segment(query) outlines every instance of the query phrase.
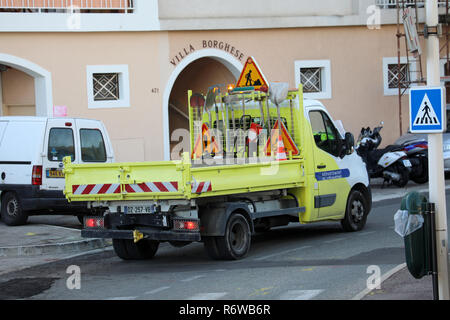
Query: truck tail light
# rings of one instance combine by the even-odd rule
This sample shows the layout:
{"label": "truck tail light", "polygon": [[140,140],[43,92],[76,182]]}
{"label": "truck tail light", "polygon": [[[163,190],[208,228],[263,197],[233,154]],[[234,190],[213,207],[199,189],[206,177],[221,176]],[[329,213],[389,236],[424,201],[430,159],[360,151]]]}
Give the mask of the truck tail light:
{"label": "truck tail light", "polygon": [[42,170],[43,172],[42,166],[33,166],[32,173],[32,185],[42,185]]}
{"label": "truck tail light", "polygon": [[85,217],[84,220],[84,224],[85,228],[104,228],[104,218],[102,217]]}
{"label": "truck tail light", "polygon": [[174,219],[173,223],[174,227],[174,230],[179,231],[199,231],[199,221],[197,220],[176,219],[175,219]]}

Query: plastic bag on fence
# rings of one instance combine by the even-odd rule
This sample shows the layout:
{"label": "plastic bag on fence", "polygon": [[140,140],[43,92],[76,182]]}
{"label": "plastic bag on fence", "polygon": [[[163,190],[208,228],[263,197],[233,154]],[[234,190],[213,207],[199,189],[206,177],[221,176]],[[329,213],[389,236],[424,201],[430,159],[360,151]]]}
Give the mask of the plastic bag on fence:
{"label": "plastic bag on fence", "polygon": [[405,237],[421,228],[423,226],[424,220],[423,216],[419,214],[411,214],[406,210],[398,210],[394,216],[395,228],[396,233],[403,237]]}

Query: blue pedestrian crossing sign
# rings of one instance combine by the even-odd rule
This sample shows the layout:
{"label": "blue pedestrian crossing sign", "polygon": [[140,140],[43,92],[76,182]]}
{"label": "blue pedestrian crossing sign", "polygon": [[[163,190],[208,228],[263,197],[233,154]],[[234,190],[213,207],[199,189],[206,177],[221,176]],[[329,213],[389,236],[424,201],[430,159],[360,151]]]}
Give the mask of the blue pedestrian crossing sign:
{"label": "blue pedestrian crossing sign", "polygon": [[447,126],[446,127],[445,96],[445,89],[441,87],[416,87],[410,89],[410,131],[413,133],[441,133],[445,131]]}

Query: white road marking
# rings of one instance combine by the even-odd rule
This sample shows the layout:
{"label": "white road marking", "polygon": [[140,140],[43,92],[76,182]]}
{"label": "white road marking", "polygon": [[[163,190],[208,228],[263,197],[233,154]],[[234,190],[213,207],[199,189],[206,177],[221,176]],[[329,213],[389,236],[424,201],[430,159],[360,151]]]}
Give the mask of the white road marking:
{"label": "white road marking", "polygon": [[280,300],[310,300],[322,293],[325,290],[290,290],[280,296]]}
{"label": "white road marking", "polygon": [[221,292],[219,293],[201,293],[194,295],[187,299],[188,300],[217,300],[221,298],[227,294],[227,292]]}
{"label": "white road marking", "polygon": [[323,241],[323,243],[328,243],[326,244],[342,241],[348,239],[346,238],[338,238],[331,240]]}
{"label": "white road marking", "polygon": [[302,247],[296,248],[279,252],[269,255],[268,255],[254,259],[254,261],[260,261],[271,258],[276,256],[288,254],[292,252],[309,248],[312,248],[312,246],[304,246]]}
{"label": "white road marking", "polygon": [[369,232],[364,232],[356,234],[359,236],[364,236],[378,232],[376,231],[367,231]]}
{"label": "white road marking", "polygon": [[181,280],[179,281],[185,282],[189,282],[200,278],[205,277],[205,275],[197,275],[195,276]]}
{"label": "white road marking", "polygon": [[169,289],[171,287],[165,286],[163,287],[162,287],[149,291],[145,292],[146,295],[150,295],[158,293],[165,290]]}
{"label": "white road marking", "polygon": [[138,298],[139,297],[134,296],[131,296],[127,297],[116,297],[105,299],[108,300],[134,300]]}

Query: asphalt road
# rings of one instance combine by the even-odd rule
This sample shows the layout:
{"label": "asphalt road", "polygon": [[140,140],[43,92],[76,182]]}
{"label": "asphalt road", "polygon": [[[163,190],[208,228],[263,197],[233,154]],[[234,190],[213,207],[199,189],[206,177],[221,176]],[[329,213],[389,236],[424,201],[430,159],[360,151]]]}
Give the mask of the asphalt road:
{"label": "asphalt road", "polygon": [[[61,299],[152,300],[213,300],[217,299],[240,300],[338,299],[343,300],[351,299],[365,289],[368,279],[378,267],[382,275],[405,261],[403,249],[403,239],[394,232],[393,216],[399,207],[399,200],[375,203],[364,231],[353,233],[344,233],[339,224],[335,222],[306,225],[292,224],[287,227],[273,229],[268,232],[258,234],[253,238],[251,251],[246,259],[238,261],[213,261],[207,256],[201,243],[196,243],[180,248],[175,248],[166,243],[162,244],[155,258],[148,261],[122,261],[111,251],[65,260],[5,275],[0,294],[0,298],[15,298],[57,300]],[[80,271],[80,289],[68,289],[67,282],[72,274],[67,273],[67,268],[72,265],[78,266]]]}

